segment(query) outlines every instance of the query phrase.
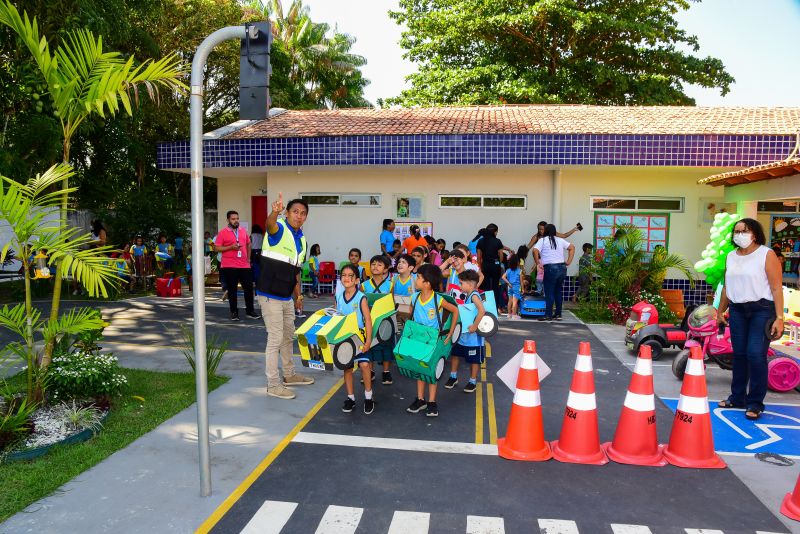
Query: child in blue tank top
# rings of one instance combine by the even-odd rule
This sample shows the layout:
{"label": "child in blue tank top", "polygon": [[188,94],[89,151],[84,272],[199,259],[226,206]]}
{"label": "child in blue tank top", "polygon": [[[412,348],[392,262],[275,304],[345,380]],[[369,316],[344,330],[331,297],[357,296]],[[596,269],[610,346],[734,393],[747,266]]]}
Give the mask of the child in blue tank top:
{"label": "child in blue tank top", "polygon": [[[439,267],[429,264],[423,264],[417,272],[416,287],[419,292],[412,297],[412,309],[411,320],[422,325],[440,329],[442,325],[442,311],[447,309],[452,315],[452,319],[450,329],[444,341],[448,343],[455,327],[458,322],[458,308],[435,293],[434,288],[441,287],[442,277]],[[427,417],[435,417],[439,415],[436,400],[437,383],[428,384],[428,402],[424,398],[426,382],[417,379],[417,398],[406,410],[411,413],[417,413],[425,408]]]}
{"label": "child in blue tank top", "polygon": [[[389,274],[389,269],[391,265],[390,259],[385,255],[376,255],[371,258],[370,262],[371,278],[361,283],[361,291],[366,294],[388,294],[392,292],[392,280]],[[382,385],[393,385],[393,379],[390,370],[391,362],[395,360],[393,351],[395,343],[394,339],[379,343],[370,349],[369,354],[374,368],[374,363],[381,363],[383,368],[382,379]]]}
{"label": "child in blue tank top", "polygon": [[481,297],[476,290],[479,279],[479,274],[471,270],[463,270],[459,275],[461,293],[466,294],[465,303],[472,303],[476,308],[478,313],[472,323],[468,327],[466,332],[462,332],[457,343],[453,344],[451,354],[451,371],[450,376],[445,385],[446,389],[451,389],[458,384],[458,374],[459,358],[464,359],[470,366],[470,378],[463,390],[466,393],[472,393],[476,390],[477,378],[480,366],[485,360],[485,339],[477,333],[478,325],[485,315],[485,311]]}
{"label": "child in blue tank top", "polygon": [[509,300],[508,307],[508,319],[517,320],[521,319],[519,315],[519,305],[521,297],[521,272],[519,262],[519,258],[516,254],[512,254],[508,261],[508,268],[500,278],[508,284],[508,296]]}
{"label": "child in blue tank top", "polygon": [[[364,380],[365,392],[364,413],[368,415],[374,412],[374,401],[372,395],[372,385],[370,365],[370,358],[367,350],[371,344],[372,334],[372,321],[370,315],[370,310],[365,296],[358,288],[359,273],[355,265],[349,264],[342,267],[340,277],[344,290],[336,295],[336,310],[345,315],[356,312],[357,316],[358,327],[365,330],[365,341],[363,347],[356,347],[357,354],[354,359],[362,373]],[[348,413],[352,412],[356,405],[354,392],[353,377],[353,366],[344,370],[344,379],[347,395],[342,408],[343,412]]]}

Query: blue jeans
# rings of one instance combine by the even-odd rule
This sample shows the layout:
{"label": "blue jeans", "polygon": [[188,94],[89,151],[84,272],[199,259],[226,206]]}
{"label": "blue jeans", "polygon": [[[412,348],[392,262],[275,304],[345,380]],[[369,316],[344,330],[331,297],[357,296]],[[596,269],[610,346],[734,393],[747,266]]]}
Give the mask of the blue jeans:
{"label": "blue jeans", "polygon": [[733,372],[731,388],[731,394],[728,399],[733,405],[759,411],[764,409],[763,401],[767,392],[768,372],[767,353],[770,342],[766,334],[766,325],[772,323],[775,318],[774,301],[762,299],[756,302],[738,303],[731,303],[729,320],[733,353]]}
{"label": "blue jeans", "polygon": [[314,271],[310,271],[310,276],[312,281],[311,284],[311,292],[315,294],[320,292],[319,291],[319,284],[318,279],[319,281],[318,274]]}
{"label": "blue jeans", "polygon": [[[545,297],[545,317],[561,316],[562,312],[563,290],[563,285],[567,269],[563,262],[558,264],[548,264],[544,265],[544,278],[543,282]],[[555,303],[555,312],[553,315],[553,306]]]}

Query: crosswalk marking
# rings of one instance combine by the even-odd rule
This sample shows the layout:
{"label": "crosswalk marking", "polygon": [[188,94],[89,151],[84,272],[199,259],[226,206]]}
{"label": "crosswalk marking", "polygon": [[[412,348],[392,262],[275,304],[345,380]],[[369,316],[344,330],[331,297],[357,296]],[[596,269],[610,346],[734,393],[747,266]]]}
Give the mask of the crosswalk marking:
{"label": "crosswalk marking", "polygon": [[356,436],[322,433],[300,432],[294,437],[293,442],[298,443],[352,447],[386,449],[421,452],[428,452],[483,455],[488,456],[497,456],[497,445],[454,442],[419,440],[363,436]]}
{"label": "crosswalk marking", "polygon": [[363,512],[363,508],[346,507],[331,505],[327,509],[320,522],[316,530],[316,534],[349,534],[354,533],[361,519]]}
{"label": "crosswalk marking", "polygon": [[577,525],[574,521],[568,520],[546,519],[539,519],[538,522],[541,534],[579,534]]}
{"label": "crosswalk marking", "polygon": [[291,502],[274,501],[266,500],[243,529],[240,534],[279,534],[299,504]]}
{"label": "crosswalk marking", "polygon": [[652,534],[650,529],[646,526],[639,525],[619,524],[611,524],[611,527],[614,533],[615,534]]}
{"label": "crosswalk marking", "polygon": [[429,529],[430,519],[430,514],[426,513],[402,511],[395,511],[389,529],[388,534],[427,534]]}
{"label": "crosswalk marking", "polygon": [[475,516],[469,515],[467,518],[467,523],[466,534],[505,534],[504,522],[503,518],[495,517]]}
{"label": "crosswalk marking", "polygon": [[686,534],[724,534],[724,532],[720,530],[700,529],[692,529],[686,528],[688,529],[685,529]]}

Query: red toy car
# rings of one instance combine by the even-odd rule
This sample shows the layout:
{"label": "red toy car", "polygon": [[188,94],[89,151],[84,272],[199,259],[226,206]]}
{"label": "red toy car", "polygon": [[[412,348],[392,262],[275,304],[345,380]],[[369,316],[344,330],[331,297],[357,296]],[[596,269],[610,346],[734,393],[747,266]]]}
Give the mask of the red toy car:
{"label": "red toy car", "polygon": [[673,347],[681,350],[688,338],[688,331],[687,320],[693,306],[688,308],[681,325],[658,324],[658,312],[655,306],[645,301],[641,301],[633,306],[629,317],[626,323],[626,335],[625,340],[627,348],[637,353],[641,345],[650,346],[653,360],[657,360],[663,355],[663,349]]}

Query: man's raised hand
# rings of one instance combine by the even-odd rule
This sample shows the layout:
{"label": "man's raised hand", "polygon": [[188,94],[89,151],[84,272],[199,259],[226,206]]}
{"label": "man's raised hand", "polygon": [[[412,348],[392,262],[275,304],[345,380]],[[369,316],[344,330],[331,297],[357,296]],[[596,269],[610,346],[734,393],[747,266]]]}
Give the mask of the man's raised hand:
{"label": "man's raised hand", "polygon": [[279,213],[283,212],[284,208],[283,200],[282,195],[282,191],[281,193],[280,191],[278,200],[272,203],[272,211],[275,213]]}

